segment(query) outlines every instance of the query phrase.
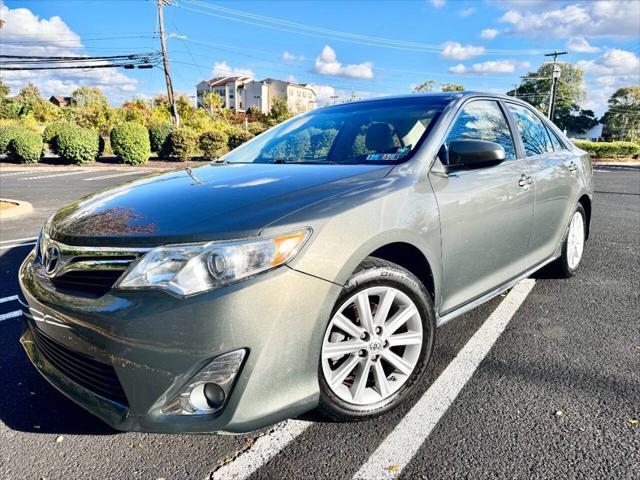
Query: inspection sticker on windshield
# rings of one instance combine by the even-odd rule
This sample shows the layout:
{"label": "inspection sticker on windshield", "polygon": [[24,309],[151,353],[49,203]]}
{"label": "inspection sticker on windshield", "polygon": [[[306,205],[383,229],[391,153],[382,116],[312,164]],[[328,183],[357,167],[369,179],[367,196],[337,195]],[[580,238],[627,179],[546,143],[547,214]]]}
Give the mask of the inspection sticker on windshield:
{"label": "inspection sticker on windshield", "polygon": [[366,160],[383,161],[393,161],[398,160],[405,156],[405,153],[373,153],[367,155]]}

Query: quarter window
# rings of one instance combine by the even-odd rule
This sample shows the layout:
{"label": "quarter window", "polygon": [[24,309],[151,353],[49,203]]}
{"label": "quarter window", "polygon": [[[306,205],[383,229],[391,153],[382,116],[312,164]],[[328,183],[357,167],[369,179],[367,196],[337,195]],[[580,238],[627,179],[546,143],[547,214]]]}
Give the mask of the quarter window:
{"label": "quarter window", "polygon": [[547,127],[547,130],[552,142],[553,148],[555,151],[559,151],[564,150],[566,149],[557,136],[551,129]]}
{"label": "quarter window", "polygon": [[508,123],[505,116],[497,102],[493,101],[474,101],[464,106],[454,123],[452,128],[448,135],[446,142],[447,148],[451,141],[459,139],[470,139],[490,141],[500,144],[505,149],[505,159],[516,159],[515,146]]}
{"label": "quarter window", "polygon": [[531,157],[553,151],[553,147],[546,127],[533,111],[525,107],[509,103],[508,108],[515,120],[524,145],[526,156]]}

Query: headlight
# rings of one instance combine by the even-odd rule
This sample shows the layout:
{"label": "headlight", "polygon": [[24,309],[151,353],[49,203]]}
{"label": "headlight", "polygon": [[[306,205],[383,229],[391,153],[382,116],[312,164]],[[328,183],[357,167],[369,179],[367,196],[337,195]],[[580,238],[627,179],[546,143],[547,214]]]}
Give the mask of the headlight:
{"label": "headlight", "polygon": [[116,287],[123,289],[160,288],[184,296],[215,289],[285,264],[297,254],[310,234],[310,228],[289,234],[227,242],[215,242],[193,245],[181,245],[157,247],[144,255],[120,281]]}

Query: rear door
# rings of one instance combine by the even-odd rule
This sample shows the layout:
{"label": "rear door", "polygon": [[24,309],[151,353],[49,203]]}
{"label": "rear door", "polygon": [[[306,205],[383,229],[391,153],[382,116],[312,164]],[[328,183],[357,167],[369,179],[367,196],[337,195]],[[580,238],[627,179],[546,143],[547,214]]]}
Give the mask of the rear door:
{"label": "rear door", "polygon": [[525,106],[508,102],[507,107],[514,119],[521,137],[529,166],[529,174],[533,179],[535,198],[534,216],[529,255],[530,266],[533,266],[549,258],[555,251],[564,233],[564,230],[577,198],[576,164],[571,153],[537,113]]}
{"label": "rear door", "polygon": [[487,293],[523,272],[530,235],[534,204],[533,193],[526,175],[527,162],[518,155],[511,126],[500,103],[490,99],[472,99],[463,105],[452,124],[445,141],[445,146],[455,139],[478,139],[496,142],[504,147],[507,159],[499,165],[455,172],[444,175],[432,170],[430,178],[440,209],[443,271],[443,295],[440,316]]}

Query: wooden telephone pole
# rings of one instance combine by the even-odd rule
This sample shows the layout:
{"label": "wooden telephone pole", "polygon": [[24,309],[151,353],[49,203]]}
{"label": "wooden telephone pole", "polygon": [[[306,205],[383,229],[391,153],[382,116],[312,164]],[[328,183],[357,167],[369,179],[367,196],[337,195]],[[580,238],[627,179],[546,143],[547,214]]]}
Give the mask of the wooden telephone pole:
{"label": "wooden telephone pole", "polygon": [[553,121],[555,106],[555,99],[557,91],[557,82],[560,77],[561,71],[559,66],[556,62],[558,56],[563,55],[569,53],[565,51],[559,52],[555,51],[544,56],[553,56],[552,78],[550,95],[548,113],[548,118]]}
{"label": "wooden telephone pole", "polygon": [[163,62],[168,98],[171,110],[172,118],[173,123],[177,126],[179,123],[179,119],[176,107],[172,83],[169,71],[169,66],[166,45],[164,27],[163,7],[170,4],[170,0],[157,0],[157,4],[159,25],[159,29]]}

